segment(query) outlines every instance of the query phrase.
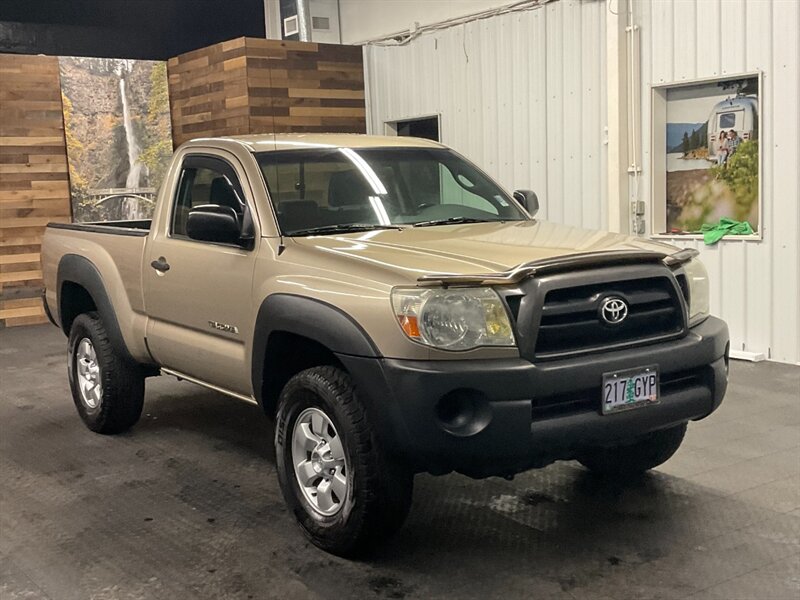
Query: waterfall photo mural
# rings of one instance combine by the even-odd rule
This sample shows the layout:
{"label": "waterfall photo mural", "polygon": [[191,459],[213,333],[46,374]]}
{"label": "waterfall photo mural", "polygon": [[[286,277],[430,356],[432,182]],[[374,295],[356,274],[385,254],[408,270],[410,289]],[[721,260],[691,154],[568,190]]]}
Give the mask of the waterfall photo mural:
{"label": "waterfall photo mural", "polygon": [[172,144],[166,63],[157,61],[70,57],[60,57],[59,61],[73,216],[77,222],[151,218],[156,193],[166,171],[172,152]]}

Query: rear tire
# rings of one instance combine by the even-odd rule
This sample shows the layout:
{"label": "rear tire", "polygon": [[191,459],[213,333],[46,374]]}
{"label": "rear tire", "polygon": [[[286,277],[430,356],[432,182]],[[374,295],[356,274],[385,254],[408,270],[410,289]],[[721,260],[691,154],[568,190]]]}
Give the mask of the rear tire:
{"label": "rear tire", "polygon": [[576,459],[589,470],[602,476],[614,478],[623,478],[635,476],[662,464],[672,457],[680,446],[687,428],[687,423],[671,428],[652,432],[630,444],[596,448],[582,452]]}
{"label": "rear tire", "polygon": [[410,509],[413,485],[413,473],[388,457],[383,451],[348,374],[337,367],[323,366],[304,370],[290,379],[281,393],[276,420],[276,460],[280,485],[286,502],[304,533],[317,547],[337,555],[350,556],[362,553],[396,532],[402,525]]}
{"label": "rear tire", "polygon": [[110,342],[106,329],[97,313],[92,312],[79,315],[72,324],[69,339],[69,381],[73,399],[80,417],[90,430],[103,434],[115,434],[127,430],[137,422],[142,412],[144,393],[144,375],[140,367],[120,355]]}

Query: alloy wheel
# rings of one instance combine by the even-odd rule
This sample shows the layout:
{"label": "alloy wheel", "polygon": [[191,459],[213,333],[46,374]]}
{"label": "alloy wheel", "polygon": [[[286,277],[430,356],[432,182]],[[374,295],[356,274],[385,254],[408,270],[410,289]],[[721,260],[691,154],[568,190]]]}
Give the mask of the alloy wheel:
{"label": "alloy wheel", "polygon": [[295,423],[292,436],[292,460],[296,477],[304,496],[314,510],[324,516],[332,516],[339,512],[343,506],[348,495],[350,478],[343,442],[331,420],[321,409],[311,407],[305,410],[299,415]]}
{"label": "alloy wheel", "polygon": [[103,392],[100,369],[94,347],[90,339],[86,338],[82,338],[78,344],[76,352],[76,365],[78,384],[81,400],[87,408],[94,410],[100,405],[103,396]]}

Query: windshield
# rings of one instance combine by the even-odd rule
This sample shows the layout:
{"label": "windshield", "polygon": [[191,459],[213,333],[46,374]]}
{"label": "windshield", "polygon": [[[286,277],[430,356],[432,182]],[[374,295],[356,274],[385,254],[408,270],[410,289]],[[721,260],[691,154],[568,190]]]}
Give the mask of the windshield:
{"label": "windshield", "polygon": [[525,220],[529,219],[510,197],[477,168],[455,153],[446,149],[408,148],[373,148],[367,149],[327,148],[320,149],[265,152],[256,154],[275,208],[282,233],[289,236],[296,235],[327,234],[346,231],[411,226],[431,226],[456,223]]}

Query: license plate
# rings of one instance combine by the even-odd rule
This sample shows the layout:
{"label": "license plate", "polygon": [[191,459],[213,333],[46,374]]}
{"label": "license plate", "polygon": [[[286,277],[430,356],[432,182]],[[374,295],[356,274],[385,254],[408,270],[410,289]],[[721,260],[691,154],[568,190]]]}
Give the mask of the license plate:
{"label": "license plate", "polygon": [[602,414],[609,414],[654,404],[659,402],[659,376],[657,364],[652,366],[640,367],[628,370],[603,374],[602,399]]}

